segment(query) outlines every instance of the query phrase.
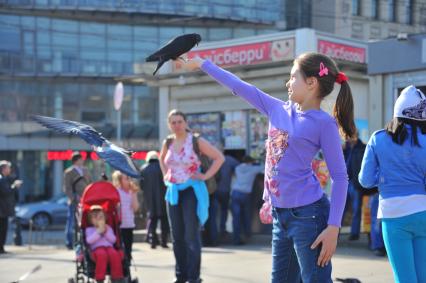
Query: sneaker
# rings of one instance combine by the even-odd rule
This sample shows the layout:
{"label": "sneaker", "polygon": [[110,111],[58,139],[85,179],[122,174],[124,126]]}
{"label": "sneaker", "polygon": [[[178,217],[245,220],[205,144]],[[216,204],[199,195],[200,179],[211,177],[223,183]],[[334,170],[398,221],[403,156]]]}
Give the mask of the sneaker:
{"label": "sneaker", "polygon": [[379,249],[375,249],[373,252],[376,256],[381,257],[382,257],[386,256],[386,252],[385,248],[377,248]]}
{"label": "sneaker", "polygon": [[357,235],[351,234],[348,238],[349,241],[354,241],[359,240],[359,235]]}

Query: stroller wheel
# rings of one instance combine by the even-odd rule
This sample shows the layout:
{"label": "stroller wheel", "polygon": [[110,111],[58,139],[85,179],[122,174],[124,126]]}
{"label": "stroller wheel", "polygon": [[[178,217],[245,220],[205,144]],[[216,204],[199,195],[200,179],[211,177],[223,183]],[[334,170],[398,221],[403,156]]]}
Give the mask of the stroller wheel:
{"label": "stroller wheel", "polygon": [[73,278],[69,278],[68,281],[68,283],[76,283],[75,279]]}
{"label": "stroller wheel", "polygon": [[138,278],[135,278],[131,280],[131,283],[139,283],[139,282]]}

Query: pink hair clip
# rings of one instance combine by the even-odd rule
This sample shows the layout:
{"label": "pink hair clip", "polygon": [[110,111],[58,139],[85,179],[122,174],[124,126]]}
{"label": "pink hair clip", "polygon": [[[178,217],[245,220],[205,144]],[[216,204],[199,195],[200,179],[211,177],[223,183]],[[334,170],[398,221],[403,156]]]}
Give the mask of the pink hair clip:
{"label": "pink hair clip", "polygon": [[320,69],[319,73],[318,73],[320,77],[327,75],[328,75],[328,68],[324,66],[324,65],[322,61],[320,64]]}

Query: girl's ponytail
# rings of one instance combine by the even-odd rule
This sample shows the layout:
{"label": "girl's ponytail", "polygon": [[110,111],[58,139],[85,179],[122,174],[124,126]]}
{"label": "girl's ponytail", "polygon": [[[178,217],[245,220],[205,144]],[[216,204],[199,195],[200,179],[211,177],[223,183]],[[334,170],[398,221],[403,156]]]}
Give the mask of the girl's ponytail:
{"label": "girl's ponytail", "polygon": [[296,58],[295,60],[305,78],[314,77],[318,80],[319,86],[319,94],[320,98],[324,98],[332,92],[336,83],[341,87],[336,100],[333,111],[333,115],[339,126],[340,134],[346,139],[356,138],[356,129],[354,121],[354,104],[352,95],[347,76],[342,72],[340,72],[335,62],[331,58],[326,55],[318,53],[303,53]]}
{"label": "girl's ponytail", "polygon": [[354,104],[352,95],[351,90],[347,81],[341,81],[341,87],[336,100],[333,111],[333,115],[337,121],[339,126],[340,133],[346,138],[344,139],[350,139],[356,137],[356,127],[354,121]]}

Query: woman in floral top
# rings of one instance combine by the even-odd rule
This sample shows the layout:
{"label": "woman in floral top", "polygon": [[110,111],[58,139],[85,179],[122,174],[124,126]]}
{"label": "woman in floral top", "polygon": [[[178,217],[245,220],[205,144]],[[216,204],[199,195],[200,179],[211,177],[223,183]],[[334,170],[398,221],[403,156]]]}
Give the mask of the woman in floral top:
{"label": "woman in floral top", "polygon": [[[207,188],[204,181],[212,177],[218,171],[224,160],[223,155],[213,146],[203,138],[193,139],[193,134],[187,130],[187,124],[185,114],[177,110],[172,110],[168,116],[168,125],[173,134],[163,142],[160,158],[160,163],[164,178],[165,183],[167,187],[166,199],[173,240],[173,249],[176,261],[175,271],[176,277],[175,283],[196,282],[201,282],[200,275],[201,253],[200,224],[203,225],[208,217],[208,208],[209,202]],[[213,162],[210,168],[204,173],[200,172],[200,161],[194,149],[193,144],[194,139],[198,142],[198,147],[201,153],[209,157]]]}

